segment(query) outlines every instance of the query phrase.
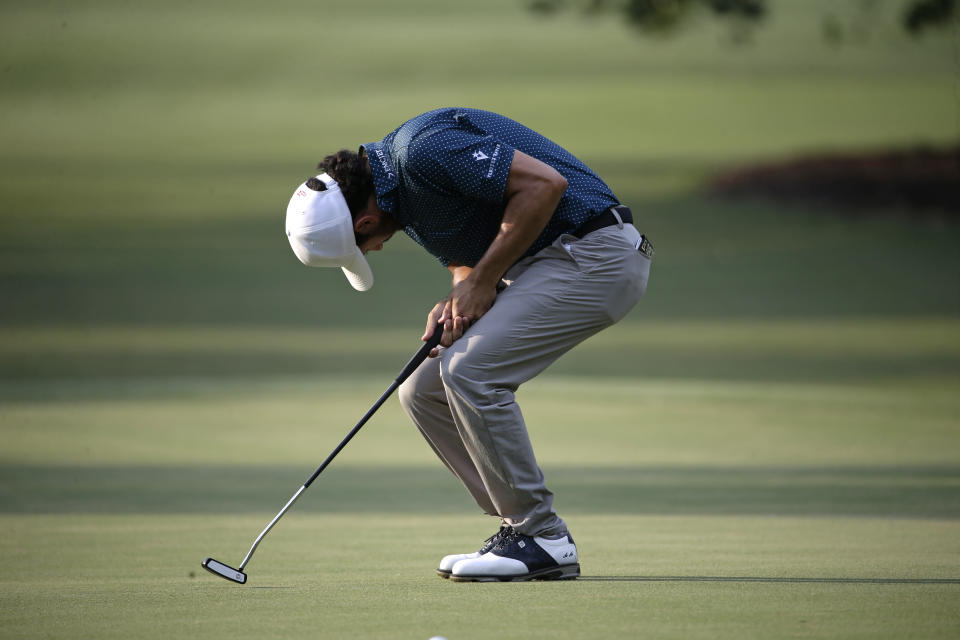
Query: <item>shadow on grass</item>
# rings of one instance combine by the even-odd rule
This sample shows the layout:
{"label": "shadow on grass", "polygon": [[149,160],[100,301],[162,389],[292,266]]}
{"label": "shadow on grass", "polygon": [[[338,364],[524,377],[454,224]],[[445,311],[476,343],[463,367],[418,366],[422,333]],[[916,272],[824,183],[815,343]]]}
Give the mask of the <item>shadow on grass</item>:
{"label": "shadow on grass", "polygon": [[[87,399],[90,391],[101,397],[116,397],[131,387],[123,381],[131,377],[139,380],[138,394],[149,396],[165,396],[163,383],[148,387],[141,380],[157,381],[170,376],[238,380],[268,376],[315,376],[334,371],[341,376],[372,376],[389,382],[416,348],[416,342],[404,342],[400,347],[375,353],[329,350],[322,352],[290,353],[240,345],[217,351],[196,350],[183,353],[167,353],[135,349],[104,352],[78,350],[74,353],[51,348],[38,348],[25,352],[0,354],[0,379],[11,391],[0,390],[0,400],[31,398],[72,400]],[[695,351],[668,346],[640,344],[581,348],[570,353],[551,369],[551,375],[601,376],[650,374],[669,379],[713,379],[738,381],[817,382],[897,379],[914,376],[960,376],[960,360],[953,354],[900,354],[895,356],[869,353],[797,354],[778,349],[748,353],[731,348]],[[88,382],[72,389],[61,385],[53,395],[49,387],[34,387],[17,383],[51,380],[78,379]],[[98,380],[104,382],[98,390],[89,383]]]}
{"label": "shadow on grass", "polygon": [[[858,516],[960,519],[960,467],[804,467],[782,468],[663,467],[561,467],[547,468],[548,486],[555,492],[558,511],[571,514],[644,514]],[[279,510],[314,470],[285,467],[55,467],[0,465],[0,513],[101,513],[105,514],[156,513],[272,514]],[[298,503],[297,510],[331,513],[464,513],[476,508],[458,482],[441,468],[363,467],[346,465],[328,468]]]}

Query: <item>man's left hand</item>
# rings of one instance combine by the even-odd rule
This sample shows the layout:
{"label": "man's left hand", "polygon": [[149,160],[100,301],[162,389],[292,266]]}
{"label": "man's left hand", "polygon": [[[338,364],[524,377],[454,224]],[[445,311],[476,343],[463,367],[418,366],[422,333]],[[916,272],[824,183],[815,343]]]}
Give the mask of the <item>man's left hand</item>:
{"label": "man's left hand", "polygon": [[447,299],[447,303],[440,318],[444,325],[444,333],[440,343],[447,348],[462,336],[466,330],[491,308],[496,298],[496,288],[476,284],[468,277],[454,285]]}

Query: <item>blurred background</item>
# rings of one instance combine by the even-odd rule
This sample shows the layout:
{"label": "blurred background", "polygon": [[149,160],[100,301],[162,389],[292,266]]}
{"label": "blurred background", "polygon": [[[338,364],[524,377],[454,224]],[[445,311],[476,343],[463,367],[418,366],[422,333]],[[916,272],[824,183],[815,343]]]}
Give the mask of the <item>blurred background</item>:
{"label": "blurred background", "polygon": [[[934,318],[952,332],[960,307],[957,208],[957,144],[960,133],[960,47],[953,3],[899,1],[641,2],[430,2],[150,2],[133,0],[62,2],[3,2],[0,24],[0,374],[7,380],[67,376],[296,373],[376,367],[382,348],[405,354],[428,308],[447,292],[447,273],[404,237],[372,259],[378,283],[368,296],[353,292],[336,272],[302,268],[281,233],[288,193],[326,153],[380,138],[407,118],[435,107],[464,105],[499,111],[546,134],[584,159],[638,212],[640,229],[654,238],[658,253],[648,297],[626,322],[673,333],[691,322],[689,337],[635,335],[651,374],[698,375],[695,365],[749,376],[754,369],[727,365],[746,355],[740,346],[713,358],[689,352],[691,336],[775,321],[801,331],[806,321],[844,321],[849,329],[867,320]],[[940,180],[941,198],[914,208],[908,196],[882,186],[918,174]],[[915,4],[947,5],[947,13],[911,30],[905,21]],[[596,358],[580,352],[572,370],[606,366],[601,343]],[[879,169],[850,170],[889,153],[900,154]],[[781,365],[762,366],[763,353],[752,357],[764,377]],[[823,185],[854,179],[846,193]]]}

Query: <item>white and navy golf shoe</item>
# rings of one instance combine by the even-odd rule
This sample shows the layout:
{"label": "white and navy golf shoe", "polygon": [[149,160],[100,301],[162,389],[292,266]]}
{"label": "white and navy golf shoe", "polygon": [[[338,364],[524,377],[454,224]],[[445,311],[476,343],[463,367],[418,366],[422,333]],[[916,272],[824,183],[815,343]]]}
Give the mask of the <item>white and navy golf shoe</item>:
{"label": "white and navy golf shoe", "polygon": [[499,539],[490,551],[477,557],[459,560],[454,564],[449,578],[453,581],[471,582],[516,581],[574,579],[580,575],[577,550],[572,538],[568,533],[557,539],[527,536],[510,529],[500,534]]}
{"label": "white and navy golf shoe", "polygon": [[449,578],[452,572],[454,565],[461,560],[478,558],[493,549],[500,539],[508,530],[512,532],[512,527],[502,524],[498,532],[486,539],[479,550],[473,553],[455,554],[445,556],[441,561],[436,571],[438,575],[444,578]]}

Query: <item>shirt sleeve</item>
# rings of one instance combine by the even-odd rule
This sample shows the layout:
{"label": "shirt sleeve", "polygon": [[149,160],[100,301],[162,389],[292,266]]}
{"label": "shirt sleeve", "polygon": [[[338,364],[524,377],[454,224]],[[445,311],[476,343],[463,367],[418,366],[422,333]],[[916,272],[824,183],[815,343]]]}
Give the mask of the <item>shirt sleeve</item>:
{"label": "shirt sleeve", "polygon": [[434,189],[451,196],[467,198],[495,204],[502,203],[514,152],[513,148],[495,137],[472,127],[450,126],[418,136],[408,148],[406,172],[428,183]]}

